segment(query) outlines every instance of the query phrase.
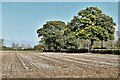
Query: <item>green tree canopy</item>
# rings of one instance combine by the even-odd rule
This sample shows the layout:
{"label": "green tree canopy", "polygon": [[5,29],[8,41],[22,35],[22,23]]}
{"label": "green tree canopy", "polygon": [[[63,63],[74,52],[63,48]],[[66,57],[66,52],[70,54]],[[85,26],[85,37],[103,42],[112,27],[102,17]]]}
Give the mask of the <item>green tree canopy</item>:
{"label": "green tree canopy", "polygon": [[[101,41],[101,42],[110,40],[114,40],[115,25],[115,21],[114,23],[113,18],[103,13],[99,8],[95,7],[87,7],[86,9],[79,11],[77,15],[73,17],[73,19],[66,25],[64,22],[60,21],[50,21],[43,25],[43,27],[37,30],[38,36],[41,40],[40,41],[40,46],[44,47],[44,49],[49,50],[56,50],[67,49],[69,47],[73,47],[77,49],[78,49],[79,45],[80,46],[79,42],[80,40],[84,40],[86,39],[90,41],[87,41],[91,43],[90,47],[91,49],[94,42],[95,41]],[[102,44],[101,46],[103,46]]]}
{"label": "green tree canopy", "polygon": [[46,48],[47,49],[51,49],[55,50],[56,49],[60,49],[64,47],[65,46],[64,43],[65,45],[64,32],[65,27],[66,29],[66,24],[64,22],[60,21],[51,21],[47,22],[47,23],[43,25],[43,27],[37,30],[38,36],[38,37],[42,37],[41,38],[40,44]]}
{"label": "green tree canopy", "polygon": [[70,21],[72,22],[69,22],[68,26],[70,26],[70,29],[76,33],[75,36],[79,37],[81,39],[89,39],[91,42],[91,48],[92,46],[94,41],[98,40],[102,41],[113,40],[114,38],[114,34],[115,30],[114,25],[115,27],[115,21],[114,23],[113,18],[103,13],[99,8],[95,7],[88,7],[84,10],[79,11],[77,16],[74,16],[72,20]]}

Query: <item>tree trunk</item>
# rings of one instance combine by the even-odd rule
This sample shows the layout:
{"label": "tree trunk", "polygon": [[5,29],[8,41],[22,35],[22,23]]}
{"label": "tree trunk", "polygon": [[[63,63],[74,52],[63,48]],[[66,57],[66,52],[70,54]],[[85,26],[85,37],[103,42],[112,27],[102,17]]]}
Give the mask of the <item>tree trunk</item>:
{"label": "tree trunk", "polygon": [[75,49],[78,49],[78,46],[75,46]]}
{"label": "tree trunk", "polygon": [[91,43],[89,49],[92,49],[93,43],[94,42],[91,38]]}
{"label": "tree trunk", "polygon": [[101,48],[105,47],[103,45],[104,43],[102,39],[101,44]]}

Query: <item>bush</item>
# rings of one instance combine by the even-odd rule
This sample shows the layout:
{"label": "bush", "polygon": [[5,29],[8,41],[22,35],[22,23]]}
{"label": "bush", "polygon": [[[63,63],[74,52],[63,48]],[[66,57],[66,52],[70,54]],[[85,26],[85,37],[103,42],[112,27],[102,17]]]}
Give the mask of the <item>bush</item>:
{"label": "bush", "polygon": [[68,49],[58,50],[43,50],[43,52],[60,52],[73,53],[87,53],[88,51],[89,50],[84,48],[82,49],[77,49],[72,48]]}
{"label": "bush", "polygon": [[56,52],[53,50],[43,50],[43,52]]}
{"label": "bush", "polygon": [[95,49],[108,49],[105,47],[94,47],[96,48],[92,48]]}
{"label": "bush", "polygon": [[120,49],[91,49],[90,52],[93,53],[94,53],[107,54],[113,54],[120,55]]}
{"label": "bush", "polygon": [[69,49],[65,52],[70,53],[87,53],[88,51],[88,49],[82,48],[80,49]]}

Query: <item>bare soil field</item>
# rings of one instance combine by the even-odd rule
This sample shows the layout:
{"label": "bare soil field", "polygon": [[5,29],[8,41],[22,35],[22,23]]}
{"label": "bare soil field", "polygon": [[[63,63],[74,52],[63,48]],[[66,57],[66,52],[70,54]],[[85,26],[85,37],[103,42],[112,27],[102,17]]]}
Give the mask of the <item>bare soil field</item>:
{"label": "bare soil field", "polygon": [[2,56],[0,61],[2,61],[0,68],[2,68],[2,78],[118,78],[119,71],[118,68],[118,62],[119,60],[118,55],[99,54],[85,53],[64,53],[43,53],[31,51],[0,51],[0,56]]}

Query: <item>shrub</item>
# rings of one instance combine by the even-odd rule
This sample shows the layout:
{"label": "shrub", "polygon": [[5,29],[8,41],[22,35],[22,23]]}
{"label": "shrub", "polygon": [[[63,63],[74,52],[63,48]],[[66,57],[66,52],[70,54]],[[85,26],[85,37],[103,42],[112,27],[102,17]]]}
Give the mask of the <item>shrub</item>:
{"label": "shrub", "polygon": [[55,52],[55,50],[43,50],[43,52]]}
{"label": "shrub", "polygon": [[96,48],[92,48],[95,49],[108,49],[105,47],[94,47]]}
{"label": "shrub", "polygon": [[88,51],[88,49],[82,48],[80,49],[69,49],[65,52],[70,53],[87,53]]}
{"label": "shrub", "polygon": [[107,54],[115,54],[120,55],[120,49],[91,49],[90,52],[93,53],[94,53]]}

